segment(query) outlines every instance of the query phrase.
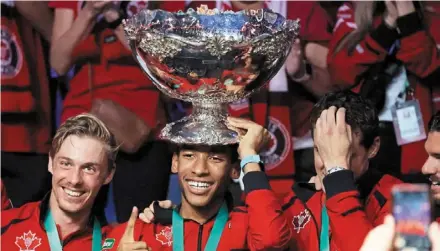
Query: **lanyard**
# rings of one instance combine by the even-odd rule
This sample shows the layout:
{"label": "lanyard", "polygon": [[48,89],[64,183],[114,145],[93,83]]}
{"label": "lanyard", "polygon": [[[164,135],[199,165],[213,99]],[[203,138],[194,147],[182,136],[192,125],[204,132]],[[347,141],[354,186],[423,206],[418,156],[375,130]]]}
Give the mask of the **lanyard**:
{"label": "lanyard", "polygon": [[[226,224],[229,216],[227,206],[224,202],[217,215],[215,220],[214,225],[209,236],[206,246],[204,250],[207,251],[216,250],[222,234],[224,227]],[[184,221],[183,219],[176,210],[173,210],[172,223],[173,247],[173,251],[184,251]]]}
{"label": "lanyard", "polygon": [[328,251],[330,250],[329,237],[329,219],[327,211],[325,204],[324,204],[321,212],[321,216],[322,220],[320,238],[320,251]]}
{"label": "lanyard", "polygon": [[[52,215],[50,211],[48,211],[48,213],[44,221],[44,227],[45,227],[48,239],[49,240],[50,250],[55,251],[62,251],[62,246],[57,229],[56,225],[53,219]],[[94,222],[93,228],[92,245],[92,251],[101,251],[101,244],[102,240],[101,227],[99,222],[95,217]]]}

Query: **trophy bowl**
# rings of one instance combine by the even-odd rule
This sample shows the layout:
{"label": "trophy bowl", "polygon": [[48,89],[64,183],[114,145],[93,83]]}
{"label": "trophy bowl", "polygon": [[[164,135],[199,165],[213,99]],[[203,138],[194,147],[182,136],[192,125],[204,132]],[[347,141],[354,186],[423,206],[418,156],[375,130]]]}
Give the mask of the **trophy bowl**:
{"label": "trophy bowl", "polygon": [[157,88],[170,97],[193,103],[192,114],[177,121],[167,124],[160,133],[160,138],[179,144],[191,144],[222,145],[238,143],[239,139],[237,132],[230,129],[226,119],[228,115],[228,104],[248,97],[266,84],[281,68],[299,31],[299,20],[287,20],[279,14],[267,9],[234,12],[209,9],[204,5],[196,10],[189,9],[185,12],[181,11],[175,13],[162,10],[151,10],[145,9],[123,22],[125,32],[135,59]]}

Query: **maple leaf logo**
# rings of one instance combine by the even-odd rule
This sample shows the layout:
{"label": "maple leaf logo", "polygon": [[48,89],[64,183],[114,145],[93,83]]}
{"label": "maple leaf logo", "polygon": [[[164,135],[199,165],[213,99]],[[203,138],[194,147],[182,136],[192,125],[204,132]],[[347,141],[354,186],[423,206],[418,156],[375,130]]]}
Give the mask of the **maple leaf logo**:
{"label": "maple leaf logo", "polygon": [[20,249],[20,251],[34,251],[37,247],[41,245],[41,238],[37,238],[35,234],[30,231],[27,233],[23,233],[23,235],[19,237],[16,237],[16,239],[15,243]]}
{"label": "maple leaf logo", "polygon": [[303,229],[308,222],[309,222],[311,217],[309,211],[306,209],[303,211],[298,215],[293,217],[292,223],[294,227],[295,231],[296,229],[298,234],[302,228]]}
{"label": "maple leaf logo", "polygon": [[163,228],[159,234],[156,234],[156,240],[158,240],[162,245],[166,245],[171,246],[172,244],[172,231],[171,227],[165,227],[164,230]]}

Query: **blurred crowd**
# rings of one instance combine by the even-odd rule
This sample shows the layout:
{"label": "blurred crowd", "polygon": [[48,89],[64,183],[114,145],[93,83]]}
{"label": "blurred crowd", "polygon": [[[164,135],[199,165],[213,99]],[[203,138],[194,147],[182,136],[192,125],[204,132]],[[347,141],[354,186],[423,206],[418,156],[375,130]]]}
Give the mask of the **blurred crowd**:
{"label": "blurred crowd", "polygon": [[[144,9],[162,9],[173,12],[206,5],[210,8],[233,11],[268,8],[290,19],[300,19],[300,36],[295,42],[283,67],[264,89],[249,98],[229,105],[229,115],[246,119],[267,129],[270,142],[259,152],[270,187],[291,219],[288,224],[293,225],[291,250],[361,250],[390,250],[394,232],[394,218],[387,216],[392,213],[392,186],[404,183],[422,183],[430,185],[432,197],[437,204],[433,206],[434,220],[440,218],[440,113],[440,2],[430,1],[266,1],[90,1],[17,1],[3,0],[1,4],[1,180],[4,213],[34,202],[47,200],[57,183],[56,175],[52,169],[55,154],[62,150],[69,126],[78,122],[77,135],[88,134],[78,127],[90,120],[72,119],[86,113],[102,122],[120,149],[113,159],[115,167],[110,177],[102,181],[96,195],[97,213],[107,225],[129,221],[134,205],[148,222],[154,213],[153,202],[171,199],[173,204],[181,204],[181,185],[172,167],[176,150],[157,137],[164,125],[191,113],[191,104],[169,98],[159,91],[134,60],[124,32],[122,21]],[[340,109],[344,109],[344,122],[350,127],[349,172],[330,180],[329,156],[342,146],[339,135],[317,137],[319,125],[326,128],[322,121],[326,113],[337,117]],[[327,196],[327,209],[330,222],[330,240],[327,249],[322,249],[321,227],[325,218],[320,214],[324,189]],[[238,182],[233,182],[226,187],[232,195],[234,206],[248,205],[247,199]],[[432,250],[440,250],[440,232],[436,224],[431,232],[439,234]],[[84,149],[89,155],[94,145],[89,142]],[[7,224],[2,218],[2,236]],[[390,239],[380,238],[388,234]],[[87,154],[79,151],[75,155]]]}

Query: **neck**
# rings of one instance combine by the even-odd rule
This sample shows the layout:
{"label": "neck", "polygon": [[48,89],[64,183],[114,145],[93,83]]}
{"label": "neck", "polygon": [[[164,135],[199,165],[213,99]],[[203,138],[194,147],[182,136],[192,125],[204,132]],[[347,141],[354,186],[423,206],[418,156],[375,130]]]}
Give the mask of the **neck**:
{"label": "neck", "polygon": [[210,203],[206,206],[202,207],[195,207],[191,205],[183,198],[182,201],[180,212],[181,216],[185,219],[190,219],[195,221],[199,223],[199,224],[203,224],[205,223],[215,215],[217,214],[220,208],[224,202],[224,198],[221,198],[215,199]]}
{"label": "neck", "polygon": [[61,238],[63,238],[68,235],[75,232],[86,228],[90,214],[91,210],[88,210],[87,213],[83,213],[83,212],[75,214],[71,214],[67,213],[59,207],[55,197],[54,193],[51,193],[49,204],[50,211],[52,215],[53,219],[61,232],[59,233]]}

